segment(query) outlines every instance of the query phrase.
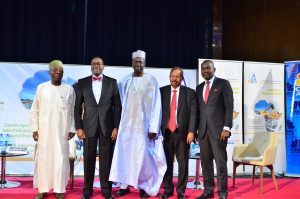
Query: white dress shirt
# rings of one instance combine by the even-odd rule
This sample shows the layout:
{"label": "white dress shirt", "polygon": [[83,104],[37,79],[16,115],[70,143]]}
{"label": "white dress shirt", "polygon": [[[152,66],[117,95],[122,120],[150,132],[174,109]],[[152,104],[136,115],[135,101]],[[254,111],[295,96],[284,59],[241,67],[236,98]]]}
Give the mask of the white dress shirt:
{"label": "white dress shirt", "polygon": [[[98,103],[99,103],[102,90],[102,84],[103,78],[103,74],[102,74],[98,77],[101,77],[101,81],[97,80],[92,80],[92,88],[95,99],[98,105]],[[95,77],[97,76],[92,75]]]}

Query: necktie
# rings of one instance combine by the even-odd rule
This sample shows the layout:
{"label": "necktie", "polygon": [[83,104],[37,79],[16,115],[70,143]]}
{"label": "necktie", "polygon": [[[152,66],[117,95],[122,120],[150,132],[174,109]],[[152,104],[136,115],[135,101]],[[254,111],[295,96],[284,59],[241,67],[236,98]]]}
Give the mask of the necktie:
{"label": "necktie", "polygon": [[95,81],[101,81],[102,79],[102,77],[101,76],[95,77],[97,76],[92,76],[92,80]]}
{"label": "necktie", "polygon": [[204,97],[205,105],[207,102],[210,90],[210,84],[209,86],[210,82],[208,80],[206,83],[206,87],[204,95]]}
{"label": "necktie", "polygon": [[176,124],[176,113],[177,99],[176,92],[178,91],[174,90],[173,89],[173,94],[171,102],[170,112],[170,116],[169,125],[168,127],[171,132],[174,132],[177,127]]}

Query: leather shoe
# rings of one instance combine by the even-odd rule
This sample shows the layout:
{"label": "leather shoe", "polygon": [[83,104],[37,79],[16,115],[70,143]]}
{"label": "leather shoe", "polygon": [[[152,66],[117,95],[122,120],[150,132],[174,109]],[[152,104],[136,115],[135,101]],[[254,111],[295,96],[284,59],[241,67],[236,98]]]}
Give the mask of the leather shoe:
{"label": "leather shoe", "polygon": [[102,193],[102,196],[106,199],[114,199],[113,194],[112,196],[111,192],[107,192],[109,193]]}
{"label": "leather shoe", "polygon": [[58,199],[64,199],[64,193],[53,193],[55,194],[55,198]]}
{"label": "leather shoe", "polygon": [[204,192],[203,194],[195,198],[196,199],[202,199],[213,198],[214,196],[214,192]]}
{"label": "leather shoe", "polygon": [[81,197],[81,199],[90,199],[92,194],[86,193],[84,193]]}
{"label": "leather shoe", "polygon": [[35,199],[44,199],[42,198],[46,197],[47,193],[45,192],[43,193],[38,193],[35,197]]}
{"label": "leather shoe", "polygon": [[172,194],[174,193],[169,193],[165,192],[161,195],[160,196],[161,199],[166,199],[174,195]]}
{"label": "leather shoe", "polygon": [[177,193],[177,199],[185,199],[185,195],[181,193]]}
{"label": "leather shoe", "polygon": [[151,197],[142,189],[140,189],[139,192],[140,198],[146,198]]}
{"label": "leather shoe", "polygon": [[119,189],[116,194],[118,197],[123,196],[130,193],[130,190],[128,186],[126,189]]}
{"label": "leather shoe", "polygon": [[105,194],[104,197],[106,199],[114,199],[114,197],[110,194]]}

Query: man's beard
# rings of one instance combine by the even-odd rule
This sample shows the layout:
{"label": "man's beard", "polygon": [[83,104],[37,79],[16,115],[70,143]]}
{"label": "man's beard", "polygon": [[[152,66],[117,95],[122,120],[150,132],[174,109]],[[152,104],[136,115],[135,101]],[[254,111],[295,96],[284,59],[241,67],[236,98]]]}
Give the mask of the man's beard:
{"label": "man's beard", "polygon": [[137,68],[136,66],[134,70],[135,74],[139,74],[143,73],[144,66],[143,68],[143,66],[138,66]]}

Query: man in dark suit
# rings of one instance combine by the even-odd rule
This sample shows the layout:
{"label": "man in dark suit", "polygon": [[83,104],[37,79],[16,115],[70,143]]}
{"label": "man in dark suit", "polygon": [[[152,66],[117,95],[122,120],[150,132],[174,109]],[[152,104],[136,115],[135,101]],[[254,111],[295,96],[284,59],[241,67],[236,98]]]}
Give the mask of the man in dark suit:
{"label": "man in dark suit", "polygon": [[199,111],[199,118],[198,139],[200,147],[200,154],[202,170],[204,181],[204,193],[195,199],[199,199],[212,198],[214,195],[214,176],[213,159],[215,160],[217,171],[218,195],[220,199],[227,198],[228,193],[227,172],[227,153],[226,149],[227,145],[227,141],[231,134],[230,130],[232,126],[233,100],[233,92],[231,87],[229,81],[216,77],[214,63],[210,60],[204,60],[201,65],[201,74],[205,81],[196,87],[196,91]]}
{"label": "man in dark suit", "polygon": [[100,174],[100,181],[102,190],[102,194],[106,199],[113,198],[111,192],[112,184],[108,181],[112,158],[112,141],[116,139],[117,136],[121,113],[121,104],[120,97],[116,80],[102,74],[104,68],[103,59],[99,57],[94,57],[91,61],[91,67],[92,75],[79,80],[75,87],[76,97],[74,115],[78,139],[83,139],[84,149],[84,186],[82,199],[88,199],[92,196],[96,157],[97,144],[99,140],[99,164],[101,165]]}
{"label": "man in dark suit", "polygon": [[162,102],[162,124],[161,128],[164,136],[164,147],[167,163],[167,170],[163,179],[164,193],[159,197],[163,198],[167,198],[173,195],[174,186],[173,183],[173,165],[174,155],[176,155],[179,168],[178,181],[176,186],[177,198],[180,199],[185,199],[184,195],[188,178],[188,170],[189,152],[190,144],[194,141],[194,137],[197,127],[197,107],[196,94],[194,90],[184,86],[180,86],[183,79],[183,70],[177,66],[171,69],[169,78],[171,85],[164,86],[160,89]]}

